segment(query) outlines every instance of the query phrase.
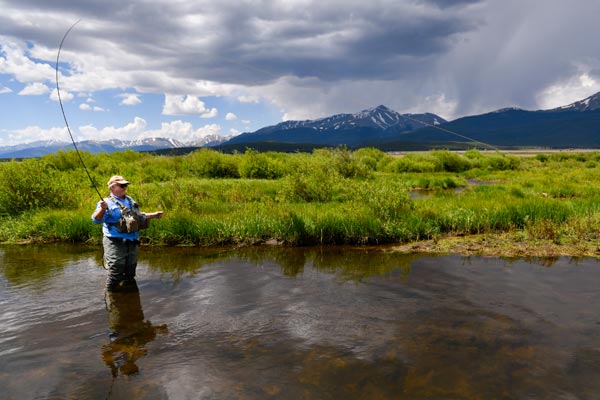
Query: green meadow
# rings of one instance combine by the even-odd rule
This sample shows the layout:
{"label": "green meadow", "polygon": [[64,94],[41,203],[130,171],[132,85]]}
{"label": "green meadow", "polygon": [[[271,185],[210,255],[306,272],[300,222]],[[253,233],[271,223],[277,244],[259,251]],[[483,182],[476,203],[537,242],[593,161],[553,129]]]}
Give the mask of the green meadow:
{"label": "green meadow", "polygon": [[[360,245],[389,244],[402,245],[429,240],[435,243],[451,238],[470,238],[509,235],[512,242],[542,243],[561,246],[574,254],[589,254],[597,251],[600,228],[600,152],[567,152],[543,153],[527,157],[502,153],[471,150],[461,154],[448,151],[435,151],[394,156],[369,148],[353,151],[343,148],[315,150],[311,153],[246,152],[229,154],[203,149],[181,156],[161,156],[129,151],[113,154],[81,155],[102,196],[107,195],[106,182],[111,175],[122,175],[132,182],[128,192],[147,211],[163,210],[165,218],[152,221],[150,228],[141,232],[142,243],[154,245],[234,246],[270,243],[297,246],[320,245]],[[97,244],[101,242],[101,227],[92,223],[91,216],[99,197],[89,180],[76,152],[68,151],[34,159],[0,162],[0,241],[7,243],[64,241]]]}

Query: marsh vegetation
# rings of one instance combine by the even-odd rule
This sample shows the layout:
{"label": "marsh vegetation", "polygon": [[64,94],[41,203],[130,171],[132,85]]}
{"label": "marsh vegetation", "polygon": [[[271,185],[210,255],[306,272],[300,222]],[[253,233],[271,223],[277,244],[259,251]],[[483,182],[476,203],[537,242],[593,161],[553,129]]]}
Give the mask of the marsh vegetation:
{"label": "marsh vegetation", "polygon": [[[289,245],[400,244],[476,235],[511,235],[513,241],[541,242],[570,247],[572,252],[588,254],[597,250],[598,233],[600,229],[600,152],[544,153],[527,157],[471,150],[460,154],[447,151],[435,151],[394,156],[369,148],[354,151],[339,148],[306,153],[260,153],[252,150],[229,155],[204,148],[184,156],[160,156],[130,151],[120,153],[95,155],[84,153],[83,159],[101,191],[105,192],[105,181],[113,174],[125,175],[132,183],[128,192],[147,210],[162,209],[166,218],[155,222],[141,235],[144,243],[159,245],[236,245],[274,243]],[[0,162],[0,183],[4,189],[0,194],[0,242],[54,241],[100,243],[101,230],[89,220],[98,198],[73,150],[31,160]],[[426,191],[427,196],[410,196],[415,190]]]}

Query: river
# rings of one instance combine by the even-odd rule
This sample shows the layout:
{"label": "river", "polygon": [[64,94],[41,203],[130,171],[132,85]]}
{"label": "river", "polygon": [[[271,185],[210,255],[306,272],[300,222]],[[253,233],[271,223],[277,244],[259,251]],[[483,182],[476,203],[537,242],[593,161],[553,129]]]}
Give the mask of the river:
{"label": "river", "polygon": [[145,247],[141,248],[136,290],[108,295],[103,288],[106,273],[101,264],[101,248],[72,245],[0,246],[0,398],[5,399],[475,399],[597,399],[600,389],[600,263],[594,259],[514,259],[397,254],[386,248],[270,248],[218,249]]}

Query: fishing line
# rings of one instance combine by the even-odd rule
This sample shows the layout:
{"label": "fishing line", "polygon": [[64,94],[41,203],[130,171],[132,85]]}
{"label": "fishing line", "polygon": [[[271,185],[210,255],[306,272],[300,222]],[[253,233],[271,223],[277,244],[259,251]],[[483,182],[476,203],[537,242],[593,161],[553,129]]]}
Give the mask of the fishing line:
{"label": "fishing line", "polygon": [[57,93],[61,110],[67,130],[80,161],[91,183],[101,200],[103,200],[103,197],[100,193],[93,179],[90,174],[84,161],[78,148],[73,136],[69,125],[67,119],[64,109],[60,93],[59,82],[59,70],[58,72],[60,55],[63,44],[70,31],[82,20],[78,20],[67,30],[62,39],[59,46],[56,62],[55,73],[56,71],[56,85]]}
{"label": "fishing line", "polygon": [[[501,151],[500,149],[491,144],[474,139],[463,134],[458,133],[451,130],[410,117],[404,114],[397,113],[400,117],[410,121],[418,123],[428,127],[433,128],[452,135],[465,139],[474,143],[480,144],[484,146],[497,151]],[[257,67],[235,60],[224,57],[222,59],[232,64],[235,64],[242,67],[259,72],[277,79],[280,77],[266,69]],[[405,133],[412,133],[410,132],[402,132]]]}
{"label": "fishing line", "polygon": [[[497,151],[501,151],[500,149],[490,144],[480,141],[474,139],[469,137],[452,131],[442,127],[412,118],[402,114],[400,114],[400,117],[404,118],[411,121],[420,123],[428,127],[434,128],[439,130],[468,140],[474,143],[478,143],[482,145],[486,146]],[[412,133],[411,131],[407,133]]]}

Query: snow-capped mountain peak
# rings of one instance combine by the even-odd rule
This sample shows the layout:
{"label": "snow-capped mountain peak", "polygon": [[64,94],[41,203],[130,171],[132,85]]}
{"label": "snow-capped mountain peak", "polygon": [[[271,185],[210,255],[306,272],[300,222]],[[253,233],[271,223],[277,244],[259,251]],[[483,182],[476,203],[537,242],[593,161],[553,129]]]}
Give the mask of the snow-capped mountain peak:
{"label": "snow-capped mountain peak", "polygon": [[553,110],[577,111],[590,111],[600,109],[600,92],[589,97],[579,101],[558,108]]}
{"label": "snow-capped mountain peak", "polygon": [[424,125],[431,124],[440,124],[446,122],[443,118],[430,113],[422,114],[401,114],[383,105],[382,105],[352,114],[339,114],[324,118],[314,120],[292,121],[288,121],[269,127],[262,129],[256,132],[269,132],[273,130],[283,130],[303,128],[308,128],[317,131],[341,131],[359,128],[371,128],[379,130],[386,130],[392,128],[398,128],[405,129],[420,122]]}
{"label": "snow-capped mountain peak", "polygon": [[438,125],[447,122],[442,118],[434,114],[427,113],[423,114],[401,114],[383,105],[379,105],[353,114],[339,114],[324,118],[300,121],[287,121],[276,125],[265,127],[254,132],[244,133],[230,140],[227,144],[248,143],[266,141],[280,141],[289,143],[304,142],[315,144],[337,144],[341,143],[352,146],[389,136],[401,132],[407,132],[427,126]]}

